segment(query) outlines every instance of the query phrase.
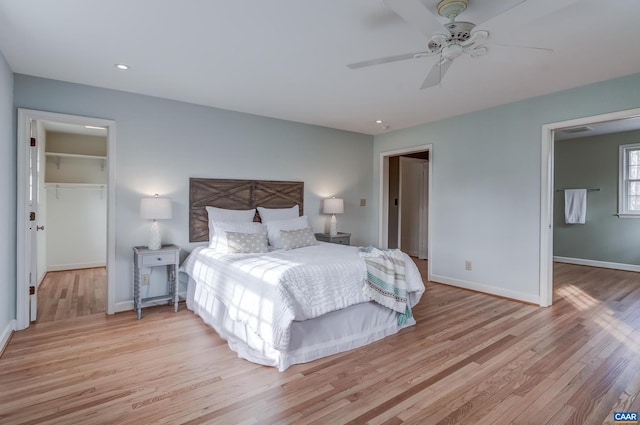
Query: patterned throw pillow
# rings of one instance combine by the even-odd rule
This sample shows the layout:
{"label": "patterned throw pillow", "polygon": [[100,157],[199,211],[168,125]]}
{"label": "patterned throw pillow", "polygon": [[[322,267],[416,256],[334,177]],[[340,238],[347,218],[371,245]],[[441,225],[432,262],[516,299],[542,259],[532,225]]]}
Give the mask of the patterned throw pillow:
{"label": "patterned throw pillow", "polygon": [[217,223],[214,227],[214,236],[210,243],[210,247],[215,249],[219,253],[225,254],[229,252],[227,244],[227,232],[246,233],[266,233],[266,228],[263,224],[255,222],[232,222],[230,223]]}
{"label": "patterned throw pillow", "polygon": [[291,219],[273,221],[266,223],[269,243],[273,247],[278,249],[283,248],[281,238],[281,231],[285,230],[287,231],[301,229],[309,227],[309,222],[307,216],[302,216]]}
{"label": "patterned throw pillow", "polygon": [[294,230],[280,230],[280,237],[282,242],[282,246],[284,250],[288,250],[319,244],[315,237],[310,227],[303,228]]}
{"label": "patterned throw pillow", "polygon": [[227,242],[227,251],[229,254],[244,253],[263,253],[268,252],[267,237],[267,233],[252,233],[230,232],[226,232]]}

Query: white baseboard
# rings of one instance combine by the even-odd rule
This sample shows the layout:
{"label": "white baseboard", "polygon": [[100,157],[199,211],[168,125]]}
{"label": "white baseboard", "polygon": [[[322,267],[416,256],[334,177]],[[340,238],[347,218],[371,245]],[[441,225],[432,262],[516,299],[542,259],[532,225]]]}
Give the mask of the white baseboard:
{"label": "white baseboard", "polygon": [[47,267],[47,271],[59,271],[70,270],[90,268],[102,267],[106,267],[106,262],[93,262],[91,263],[83,263],[69,264],[55,265],[51,265]]}
{"label": "white baseboard", "polygon": [[12,319],[7,325],[0,335],[0,353],[2,353],[6,347],[6,346],[11,335],[16,329],[16,327],[17,323],[15,319]]}
{"label": "white baseboard", "polygon": [[584,259],[573,258],[554,256],[552,261],[556,262],[572,264],[604,268],[636,272],[640,272],[640,266],[636,265],[618,263]]}
{"label": "white baseboard", "polygon": [[114,312],[117,313],[125,311],[130,311],[134,309],[134,303],[132,299],[131,301],[127,301],[119,302],[115,303],[115,308]]}
{"label": "white baseboard", "polygon": [[538,305],[540,304],[540,299],[539,295],[534,295],[497,287],[469,281],[432,274],[429,280],[435,282],[484,293],[501,297]]}
{"label": "white baseboard", "polygon": [[38,277],[36,288],[39,288],[40,285],[46,276],[47,272],[46,270],[42,275]]}

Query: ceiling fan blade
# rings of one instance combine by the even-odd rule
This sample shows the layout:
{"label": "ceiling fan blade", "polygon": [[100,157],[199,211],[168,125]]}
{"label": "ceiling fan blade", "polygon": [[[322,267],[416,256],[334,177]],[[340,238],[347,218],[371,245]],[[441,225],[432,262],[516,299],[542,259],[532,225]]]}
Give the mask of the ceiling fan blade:
{"label": "ceiling fan blade", "polygon": [[465,16],[465,20],[469,19],[478,26],[491,20],[503,14],[521,4],[527,0],[484,0],[482,1],[469,1],[468,7],[462,15]]}
{"label": "ceiling fan blade", "polygon": [[531,46],[519,45],[514,45],[508,44],[498,43],[491,41],[489,44],[502,47],[513,48],[529,49],[543,51],[550,53],[554,52],[554,50],[550,48],[540,47]]}
{"label": "ceiling fan blade", "polygon": [[444,58],[435,64],[434,64],[426,78],[420,88],[422,90],[431,87],[436,86],[440,84],[445,74],[453,62],[451,59]]}
{"label": "ceiling fan blade", "polygon": [[415,53],[410,53],[380,58],[349,64],[346,66],[352,69],[357,69],[376,65],[394,62],[411,59],[434,55],[437,52],[419,52]]}
{"label": "ceiling fan blade", "polygon": [[402,18],[408,23],[428,38],[431,38],[432,34],[437,31],[442,31],[443,26],[436,17],[425,6],[420,0],[383,0],[384,3],[394,12]]}

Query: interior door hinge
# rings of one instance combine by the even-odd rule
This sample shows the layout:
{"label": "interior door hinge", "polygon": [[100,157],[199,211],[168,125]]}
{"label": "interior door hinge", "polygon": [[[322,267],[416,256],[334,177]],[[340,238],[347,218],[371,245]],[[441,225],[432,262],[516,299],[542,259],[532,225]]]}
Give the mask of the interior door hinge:
{"label": "interior door hinge", "polygon": [[35,221],[36,219],[36,213],[34,212],[30,212],[29,216],[29,220],[31,221]]}
{"label": "interior door hinge", "polygon": [[29,295],[35,295],[35,286],[29,286]]}
{"label": "interior door hinge", "polygon": [[32,137],[30,139],[30,145],[31,147],[35,147],[36,145],[36,138]]}

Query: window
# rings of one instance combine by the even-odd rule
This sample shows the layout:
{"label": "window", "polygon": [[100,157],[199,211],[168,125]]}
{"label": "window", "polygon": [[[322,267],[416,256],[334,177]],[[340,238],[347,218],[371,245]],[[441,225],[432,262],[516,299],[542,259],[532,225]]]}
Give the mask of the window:
{"label": "window", "polygon": [[618,215],[621,217],[636,217],[640,218],[640,144],[632,144],[630,145],[621,145],[619,149],[620,154],[619,161],[619,198]]}

